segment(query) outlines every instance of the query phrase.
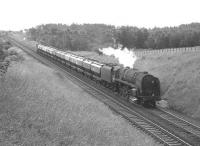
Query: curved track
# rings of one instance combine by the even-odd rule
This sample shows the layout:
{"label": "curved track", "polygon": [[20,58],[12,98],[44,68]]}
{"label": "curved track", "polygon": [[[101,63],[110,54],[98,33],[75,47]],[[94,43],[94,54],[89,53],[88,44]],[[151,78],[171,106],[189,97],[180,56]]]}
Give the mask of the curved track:
{"label": "curved track", "polygon": [[[156,122],[152,113],[152,117],[147,116],[148,114],[145,116],[139,112],[135,112],[137,111],[133,109],[133,104],[131,107],[131,104],[126,102],[127,103],[121,101],[121,99],[117,98],[117,95],[112,95],[107,92],[102,90],[103,87],[98,88],[97,86],[94,86],[92,82],[88,83],[88,79],[84,79],[85,77],[61,65],[54,61],[54,63],[38,55],[33,48],[28,47],[18,42],[12,38],[8,38],[12,41],[12,43],[21,48],[26,52],[38,60],[45,64],[52,66],[60,71],[65,73],[64,75],[71,80],[83,88],[84,90],[92,95],[99,100],[103,102],[107,105],[114,111],[122,116],[126,119],[132,124],[145,132],[150,135],[154,138],[161,143],[165,145],[172,146],[172,145],[181,146],[187,145],[187,146],[191,145],[195,145],[198,143],[193,143],[189,141],[189,142],[183,138],[178,136],[172,132],[167,128],[162,126]],[[162,119],[164,119],[163,117],[168,117],[161,115],[157,115],[157,117],[162,117]],[[165,118],[165,121],[169,122],[169,117],[167,121]],[[178,122],[177,125],[179,126]],[[141,108],[140,111],[142,111]]]}
{"label": "curved track", "polygon": [[157,113],[159,116],[168,121],[184,129],[193,134],[194,134],[194,135],[199,137],[199,141],[200,139],[200,126],[198,126],[180,117],[179,117],[176,115],[168,111],[161,109],[159,109],[160,113],[160,114]]}
{"label": "curved track", "polygon": [[183,138],[188,139],[195,145],[200,145],[200,127],[180,117],[175,114],[163,109],[157,109],[151,112],[153,113],[158,117],[168,122],[165,122],[169,124],[169,125],[173,125],[175,127],[174,130],[176,127],[180,128],[175,131],[178,132],[179,132]]}

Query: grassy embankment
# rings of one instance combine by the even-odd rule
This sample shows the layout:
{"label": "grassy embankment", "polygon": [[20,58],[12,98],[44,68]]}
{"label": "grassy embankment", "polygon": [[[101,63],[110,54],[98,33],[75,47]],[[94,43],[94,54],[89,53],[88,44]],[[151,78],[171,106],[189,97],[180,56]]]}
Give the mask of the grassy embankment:
{"label": "grassy embankment", "polygon": [[51,146],[71,145],[92,146],[97,145],[108,146],[106,145],[115,146],[134,146],[138,145],[142,146],[146,145],[151,146],[158,145],[149,137],[141,133],[136,129],[134,128],[121,118],[112,113],[106,106],[93,98],[68,80],[63,77],[63,75],[39,63],[21,52],[18,53],[23,54],[25,60],[18,62],[12,62],[4,79],[1,80],[0,85],[0,145],[6,146],[15,145],[33,145],[42,146],[46,145]]}
{"label": "grassy embankment", "polygon": [[162,98],[167,100],[169,104],[170,108],[174,109],[180,112],[197,119],[200,119],[200,73],[199,75],[200,69],[200,52],[181,52],[183,53],[178,52],[180,53],[168,54],[161,55],[158,54],[154,56],[145,56],[140,58],[136,63],[135,67],[139,68],[139,69],[148,71],[153,74],[159,78],[161,82],[161,86]]}

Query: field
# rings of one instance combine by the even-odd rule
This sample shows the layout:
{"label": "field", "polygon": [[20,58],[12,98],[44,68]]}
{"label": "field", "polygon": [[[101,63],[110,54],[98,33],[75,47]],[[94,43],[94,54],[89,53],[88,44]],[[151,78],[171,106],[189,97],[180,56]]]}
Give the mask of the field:
{"label": "field", "polygon": [[46,66],[45,66],[18,50],[18,53],[22,54],[24,58],[24,61],[13,61],[6,74],[5,78],[2,78],[0,82],[0,145],[4,146],[19,145],[30,146],[28,145],[42,146],[46,145],[51,146],[59,146],[70,145],[75,146],[79,145],[84,146],[142,146],[158,145],[148,136],[142,133],[130,125],[123,119],[119,116],[111,112],[109,108],[102,103],[96,100],[86,93],[80,88],[68,80],[60,73]]}

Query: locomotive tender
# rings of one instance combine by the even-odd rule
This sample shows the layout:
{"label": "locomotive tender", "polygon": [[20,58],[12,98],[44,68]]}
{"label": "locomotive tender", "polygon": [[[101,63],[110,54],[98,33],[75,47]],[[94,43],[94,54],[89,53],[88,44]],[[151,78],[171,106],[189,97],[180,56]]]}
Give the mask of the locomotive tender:
{"label": "locomotive tender", "polygon": [[126,68],[120,66],[115,64],[104,64],[97,61],[93,60],[67,52],[60,51],[51,47],[45,46],[37,43],[36,47],[39,54],[47,57],[47,58],[58,62],[65,66],[66,66],[91,78],[105,86],[111,89],[115,92],[118,92],[125,100],[130,101],[137,101],[137,103],[144,105],[149,105],[154,106],[156,105],[156,101],[160,100],[160,84],[159,79],[151,75],[147,72],[142,72],[136,69]]}

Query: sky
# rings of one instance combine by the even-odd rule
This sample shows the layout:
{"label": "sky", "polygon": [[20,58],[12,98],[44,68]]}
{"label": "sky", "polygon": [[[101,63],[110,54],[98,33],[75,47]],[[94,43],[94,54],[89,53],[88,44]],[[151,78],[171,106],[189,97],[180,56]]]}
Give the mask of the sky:
{"label": "sky", "polygon": [[21,30],[30,28],[41,24],[54,23],[60,23],[69,25],[73,23],[81,24],[86,23],[100,23],[109,24],[117,26],[125,25],[149,28],[158,27],[173,26],[177,26],[181,24],[188,24],[194,22],[200,22],[200,0],[0,0],[1,5],[0,12],[0,30]]}

